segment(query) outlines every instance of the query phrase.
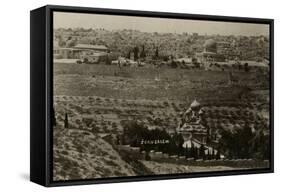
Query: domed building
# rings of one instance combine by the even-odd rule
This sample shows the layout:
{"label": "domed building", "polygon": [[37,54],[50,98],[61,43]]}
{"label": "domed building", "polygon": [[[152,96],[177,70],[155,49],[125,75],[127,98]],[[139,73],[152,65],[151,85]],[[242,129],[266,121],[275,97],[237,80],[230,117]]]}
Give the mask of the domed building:
{"label": "domed building", "polygon": [[218,53],[218,43],[213,39],[207,39],[204,44],[203,47],[203,52],[199,53],[196,55],[199,62],[205,66],[205,67],[211,64],[211,63],[220,62],[224,62],[225,60],[225,59],[224,55]]}
{"label": "domed building", "polygon": [[[181,134],[184,140],[182,147],[186,149],[186,151],[190,151],[194,150],[198,152],[197,155],[200,154],[200,150],[203,148],[205,155],[213,154],[217,155],[218,151],[217,149],[218,147],[215,142],[214,140],[210,142],[210,130],[208,126],[205,122],[205,113],[204,106],[203,106],[195,99],[190,105],[187,110],[183,113],[181,120],[181,122],[177,128],[176,131],[177,133]],[[224,156],[220,156],[221,159]]]}
{"label": "domed building", "polygon": [[202,123],[202,117],[204,113],[204,112],[200,103],[196,100],[194,100],[190,105],[188,109],[184,112],[182,117],[181,122],[178,128],[177,127],[177,132],[181,133],[185,141],[192,139],[195,139],[204,144],[206,143],[207,133],[207,129]]}
{"label": "domed building", "polygon": [[209,39],[205,41],[204,46],[204,52],[217,53],[217,45],[216,41],[212,39]]}

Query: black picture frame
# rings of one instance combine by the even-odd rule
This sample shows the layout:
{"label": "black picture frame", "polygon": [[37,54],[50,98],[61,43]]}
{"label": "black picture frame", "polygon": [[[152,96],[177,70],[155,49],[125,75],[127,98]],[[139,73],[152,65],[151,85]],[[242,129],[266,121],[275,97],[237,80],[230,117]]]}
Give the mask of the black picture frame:
{"label": "black picture frame", "polygon": [[[274,19],[269,19],[238,17],[203,15],[176,13],[156,12],[129,10],[107,9],[100,8],[78,7],[47,5],[46,6],[30,11],[30,69],[31,73],[30,80],[30,125],[30,180],[38,184],[49,187],[56,186],[75,185],[118,182],[141,181],[169,179],[188,178],[235,175],[265,173],[274,173],[274,80]],[[80,180],[62,181],[56,182],[52,180],[52,132],[52,128],[53,78],[53,65],[52,67],[53,57],[52,51],[53,43],[52,39],[53,33],[52,27],[53,21],[52,13],[55,11],[61,12],[89,13],[132,16],[170,18],[215,21],[242,22],[247,23],[270,24],[270,56],[269,60],[270,64],[270,157],[270,168],[260,169],[207,172],[184,174],[138,176],[111,178],[107,178],[84,180]]]}

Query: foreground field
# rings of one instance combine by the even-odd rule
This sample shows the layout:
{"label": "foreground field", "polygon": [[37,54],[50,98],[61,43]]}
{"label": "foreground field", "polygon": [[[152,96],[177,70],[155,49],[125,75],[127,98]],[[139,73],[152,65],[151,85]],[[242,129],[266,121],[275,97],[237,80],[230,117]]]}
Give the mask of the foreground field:
{"label": "foreground field", "polygon": [[[245,166],[241,167],[237,166],[225,166],[230,163],[221,162],[222,165],[214,165],[214,162],[193,162],[183,164],[170,160],[170,163],[166,162],[152,161],[138,160],[131,157],[129,153],[123,153],[117,150],[102,138],[98,135],[90,132],[76,129],[68,129],[56,128],[54,131],[54,149],[53,147],[54,155],[53,164],[54,166],[53,173],[55,181],[62,180],[70,180],[85,179],[130,176],[135,176],[157,174],[167,174],[184,173],[203,172],[216,171],[237,170],[254,168],[250,166]],[[239,164],[243,163],[241,160]]]}
{"label": "foreground field", "polygon": [[[173,129],[177,126],[178,117],[180,113],[184,108],[183,104],[179,102],[169,103],[171,102],[160,102],[155,104],[150,100],[117,100],[98,97],[64,96],[55,96],[56,122],[56,126],[54,129],[54,172],[55,180],[70,180],[82,178],[94,178],[160,174],[184,173],[213,171],[232,170],[255,168],[264,168],[268,167],[268,163],[254,164],[248,161],[222,162],[182,162],[174,159],[150,161],[145,161],[134,154],[118,150],[114,141],[114,137],[122,131],[121,121],[129,119],[137,118],[145,122],[152,127],[159,128],[163,127]],[[229,107],[229,110],[233,113],[232,116],[225,115],[226,107],[214,107],[209,109],[210,113],[214,113],[216,117],[208,118],[212,126],[222,126],[226,129],[236,129],[231,123],[234,117],[238,119],[245,116],[241,121],[254,123],[260,121],[255,117],[262,119],[262,115],[257,115],[251,116],[253,109],[246,108],[240,112],[239,110]],[[68,117],[69,127],[64,129],[64,116],[67,111]],[[109,137],[113,137],[110,142],[102,138]],[[246,116],[253,118],[252,120],[246,118]],[[158,119],[153,119],[156,115]]]}

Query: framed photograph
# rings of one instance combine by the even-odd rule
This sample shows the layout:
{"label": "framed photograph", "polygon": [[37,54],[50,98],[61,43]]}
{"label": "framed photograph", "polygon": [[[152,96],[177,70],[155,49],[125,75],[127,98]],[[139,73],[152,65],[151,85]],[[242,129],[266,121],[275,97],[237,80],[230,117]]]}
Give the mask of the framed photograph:
{"label": "framed photograph", "polygon": [[31,11],[31,112],[30,177],[31,181],[46,186],[51,186],[182,178],[261,173],[273,173],[273,20],[269,19],[202,15],[124,10],[57,6],[49,5]]}

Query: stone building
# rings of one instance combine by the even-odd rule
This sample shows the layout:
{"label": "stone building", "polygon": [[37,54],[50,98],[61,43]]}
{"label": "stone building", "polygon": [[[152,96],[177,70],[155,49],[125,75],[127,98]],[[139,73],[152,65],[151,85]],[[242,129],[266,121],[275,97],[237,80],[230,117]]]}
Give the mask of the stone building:
{"label": "stone building", "polygon": [[182,119],[178,128],[177,127],[177,132],[181,134],[182,134],[183,137],[185,141],[187,141],[191,139],[195,139],[199,141],[200,143],[205,144],[206,144],[207,136],[207,129],[203,122],[203,116],[204,112],[202,109],[201,105],[198,101],[194,100],[191,104],[189,108],[185,111],[182,117]]}

